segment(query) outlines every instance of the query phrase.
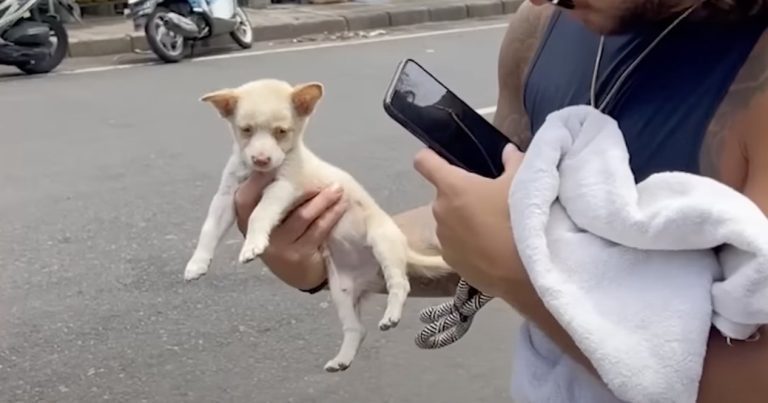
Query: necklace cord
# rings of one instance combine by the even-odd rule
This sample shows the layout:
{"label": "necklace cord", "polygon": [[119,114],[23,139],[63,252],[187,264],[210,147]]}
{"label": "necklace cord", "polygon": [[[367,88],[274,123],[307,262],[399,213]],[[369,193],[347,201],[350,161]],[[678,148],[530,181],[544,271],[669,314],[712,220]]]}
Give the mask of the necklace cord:
{"label": "necklace cord", "polygon": [[665,37],[697,8],[699,4],[696,4],[688,9],[674,20],[668,27],[657,36],[654,40],[630,65],[621,75],[598,106],[597,99],[597,84],[600,66],[605,48],[605,35],[601,35],[598,49],[593,71],[590,92],[590,105],[601,111],[603,111],[629,76],[629,75],[660,41]]}

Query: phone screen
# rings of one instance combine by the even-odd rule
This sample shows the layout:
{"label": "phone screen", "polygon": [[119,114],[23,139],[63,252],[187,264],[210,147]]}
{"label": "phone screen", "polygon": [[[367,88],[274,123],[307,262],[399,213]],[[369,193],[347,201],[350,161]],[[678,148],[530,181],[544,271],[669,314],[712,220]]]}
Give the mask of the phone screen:
{"label": "phone screen", "polygon": [[503,148],[511,141],[496,129],[491,123],[464,102],[417,63],[409,59],[401,63],[391,84],[385,100],[385,108],[388,114],[425,144],[453,164],[484,177],[494,178],[503,174],[502,154]]}

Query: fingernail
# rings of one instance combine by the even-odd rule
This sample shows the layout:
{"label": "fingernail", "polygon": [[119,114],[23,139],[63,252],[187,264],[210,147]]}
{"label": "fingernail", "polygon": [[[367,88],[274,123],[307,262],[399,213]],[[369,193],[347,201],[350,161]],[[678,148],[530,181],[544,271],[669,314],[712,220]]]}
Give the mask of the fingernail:
{"label": "fingernail", "polygon": [[330,191],[337,194],[341,194],[343,191],[339,183],[333,183],[329,188]]}
{"label": "fingernail", "polygon": [[516,150],[515,146],[511,144],[507,144],[503,149],[502,155],[502,159],[506,159],[511,157],[512,153]]}

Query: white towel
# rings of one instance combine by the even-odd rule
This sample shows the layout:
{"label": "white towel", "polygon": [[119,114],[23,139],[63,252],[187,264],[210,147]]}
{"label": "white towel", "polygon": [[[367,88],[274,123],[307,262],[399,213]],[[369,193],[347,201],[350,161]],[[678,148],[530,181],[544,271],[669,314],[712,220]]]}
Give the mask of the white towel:
{"label": "white towel", "polygon": [[630,402],[695,402],[710,328],[713,324],[725,336],[737,340],[749,339],[768,319],[768,220],[756,205],[735,190],[708,178],[680,172],[659,173],[636,185],[630,169],[627,148],[616,121],[589,106],[573,106],[551,114],[536,135],[510,188],[509,203],[514,235],[524,266],[544,303],[593,364],[614,396],[603,390],[540,333],[530,326],[524,326],[515,370],[514,393],[518,401],[585,403],[620,400]]}

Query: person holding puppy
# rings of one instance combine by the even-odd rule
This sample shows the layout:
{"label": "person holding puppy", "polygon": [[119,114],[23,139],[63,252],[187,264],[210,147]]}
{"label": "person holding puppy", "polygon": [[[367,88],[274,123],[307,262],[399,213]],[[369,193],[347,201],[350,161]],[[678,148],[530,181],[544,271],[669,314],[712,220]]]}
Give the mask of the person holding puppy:
{"label": "person holding puppy", "polygon": [[[500,51],[498,69],[499,95],[494,125],[524,149],[548,113],[570,105],[589,103],[592,83],[598,102],[607,98],[605,111],[620,123],[629,151],[633,170],[639,182],[653,173],[671,170],[685,171],[709,176],[744,193],[768,214],[768,69],[768,0],[527,0],[512,18]],[[559,345],[563,351],[597,377],[588,360],[544,306],[530,282],[518,255],[510,227],[507,197],[510,184],[524,155],[509,146],[504,155],[506,171],[499,179],[484,179],[451,165],[427,149],[417,154],[414,168],[437,189],[433,204],[397,215],[396,219],[418,250],[439,252],[461,277],[484,292],[504,300]],[[272,243],[262,259],[272,272],[290,286],[313,293],[325,287],[326,273],[318,249],[344,211],[338,203],[342,194],[328,189],[307,194],[305,199],[272,235]],[[738,402],[764,402],[768,393],[768,339],[730,346],[719,334],[711,334],[698,400],[703,403]],[[241,186],[235,198],[239,227],[243,230],[262,190],[272,178],[256,174]],[[413,296],[453,296],[457,276],[433,282],[413,282]],[[624,70],[634,65],[630,79],[618,80]]]}

